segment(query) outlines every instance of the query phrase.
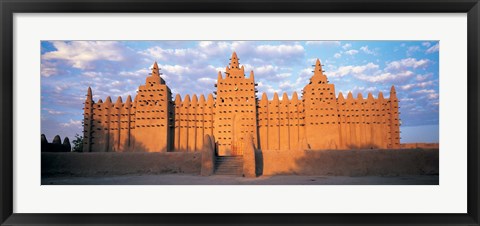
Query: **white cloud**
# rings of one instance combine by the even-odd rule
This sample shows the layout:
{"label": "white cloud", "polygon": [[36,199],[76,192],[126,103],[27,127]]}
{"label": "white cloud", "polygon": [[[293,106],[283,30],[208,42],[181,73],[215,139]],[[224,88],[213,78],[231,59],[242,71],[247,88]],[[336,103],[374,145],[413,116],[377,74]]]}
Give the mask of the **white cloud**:
{"label": "white cloud", "polygon": [[439,95],[435,90],[431,89],[424,89],[416,91],[415,90],[414,94],[424,95],[428,98],[426,99],[438,99]]}
{"label": "white cloud", "polygon": [[415,74],[411,71],[404,71],[402,72],[396,73],[392,73],[388,72],[377,75],[370,76],[362,74],[357,75],[356,78],[358,78],[358,79],[370,82],[384,82],[398,80],[405,79]]}
{"label": "white cloud", "polygon": [[265,75],[275,73],[278,69],[278,67],[277,66],[269,65],[262,65],[264,66],[256,67],[252,67],[251,71],[252,70],[253,70],[255,74],[260,75]]}
{"label": "white cloud", "polygon": [[347,43],[341,47],[346,50],[347,49],[351,48],[353,46],[349,43]]}
{"label": "white cloud", "polygon": [[405,70],[408,68],[412,68],[415,69],[420,68],[424,68],[428,66],[431,63],[430,60],[426,59],[422,59],[418,60],[414,58],[407,58],[397,61],[393,61],[387,64],[386,70],[388,71],[392,71]]}
{"label": "white cloud", "polygon": [[422,46],[427,47],[427,48],[431,46],[431,43],[429,42],[424,42],[423,41]]}
{"label": "white cloud", "polygon": [[280,56],[278,55],[284,56],[302,54],[304,53],[304,47],[300,45],[296,44],[298,45],[261,45],[256,47],[256,52],[260,54],[267,55],[276,56]]}
{"label": "white cloud", "polygon": [[433,75],[432,73],[426,73],[428,74],[421,75],[417,75],[416,78],[417,81],[423,81],[427,79]]}
{"label": "white cloud", "polygon": [[197,51],[202,53],[209,57],[215,56],[218,57],[225,55],[229,57],[232,51],[242,51],[245,49],[249,49],[248,45],[250,45],[249,42],[223,42],[203,41],[199,42],[199,43]]}
{"label": "white cloud", "polygon": [[199,78],[198,81],[199,82],[205,84],[214,84],[218,81],[217,80],[209,77],[201,77],[203,78]]}
{"label": "white cloud", "polygon": [[[277,88],[274,88],[271,84],[267,84],[261,81],[257,82],[259,91],[261,90],[266,93],[267,93],[268,96],[273,97],[274,92],[275,93],[279,93],[281,90]],[[259,95],[261,95],[260,93]]]}
{"label": "white cloud", "polygon": [[178,75],[182,75],[188,73],[189,73],[193,70],[188,67],[189,66],[173,65],[162,65],[162,70],[167,74]]}
{"label": "white cloud", "polygon": [[407,51],[407,55],[410,56],[414,53],[420,50],[420,47],[418,46],[411,46],[409,47],[408,47]]}
{"label": "white cloud", "polygon": [[53,75],[57,75],[59,73],[58,66],[58,65],[52,62],[42,60],[41,67],[41,76],[45,77],[49,77]]}
{"label": "white cloud", "polygon": [[348,90],[342,91],[339,90],[339,92],[342,92],[345,96],[345,98],[349,91],[350,92],[354,95],[355,99],[356,98],[360,92],[365,100],[368,96],[368,93],[372,93],[373,95],[373,92],[377,91],[377,87],[372,87],[358,86],[354,86],[353,88]]}
{"label": "white cloud", "polygon": [[345,51],[345,54],[350,55],[354,55],[358,53],[360,51],[356,50],[352,49],[352,50]]}
{"label": "white cloud", "polygon": [[119,72],[120,77],[121,76],[132,77],[147,77],[151,71],[151,70],[144,68],[145,69],[141,69],[134,71],[123,71]]}
{"label": "white cloud", "polygon": [[369,49],[368,46],[364,46],[360,48],[360,50],[367,54],[371,55],[375,55],[375,52],[374,51]]}
{"label": "white cloud", "polygon": [[291,76],[291,73],[280,73],[275,75],[277,76],[275,77],[280,78],[286,78]]}
{"label": "white cloud", "polygon": [[402,90],[409,90],[415,87],[415,84],[406,84],[408,85],[404,85],[400,87]]}
{"label": "white cloud", "polygon": [[172,61],[184,63],[191,61],[198,60],[198,59],[203,60],[207,59],[207,55],[198,51],[199,50],[187,48],[189,49],[164,49],[158,46],[155,46],[139,52],[141,54],[159,61],[165,61],[172,62]]}
{"label": "white cloud", "polygon": [[85,73],[81,74],[87,77],[92,77],[90,78],[102,76],[103,73],[101,72],[87,71],[88,72],[83,72]]}
{"label": "white cloud", "polygon": [[342,43],[339,41],[308,41],[307,40],[306,45],[325,45],[338,46]]}
{"label": "white cloud", "polygon": [[55,51],[48,52],[43,54],[42,57],[43,60],[61,60],[65,61],[70,65],[75,68],[84,69],[90,69],[94,68],[92,63],[99,60],[116,61],[120,61],[124,60],[123,52],[121,47],[118,42],[110,41],[74,41],[70,42],[58,41],[51,42],[56,49]]}
{"label": "white cloud", "polygon": [[347,75],[352,75],[356,76],[357,75],[362,74],[369,70],[371,71],[378,70],[380,66],[373,63],[369,63],[365,65],[355,66],[352,65],[348,66],[344,66],[340,67],[335,71],[329,72],[328,75],[330,77],[343,77]]}
{"label": "white cloud", "polygon": [[334,58],[338,58],[337,59],[341,57],[342,56],[341,53],[335,53],[334,56]]}
{"label": "white cloud", "polygon": [[47,108],[43,108],[41,109],[48,112],[48,114],[53,115],[61,115],[65,114],[65,112],[52,109]]}
{"label": "white cloud", "polygon": [[63,127],[74,127],[79,128],[83,125],[82,124],[81,120],[76,120],[70,119],[70,121],[66,123],[61,123],[60,125]]}
{"label": "white cloud", "polygon": [[423,88],[429,87],[434,85],[434,81],[427,81],[425,82],[417,83],[407,84],[400,87],[403,90],[409,90],[416,87]]}
{"label": "white cloud", "polygon": [[[414,68],[423,67],[426,62],[421,60],[406,60],[401,60],[397,62],[390,62],[385,69],[381,69],[377,64],[371,62],[364,65],[354,65],[342,66],[332,71],[327,71],[327,76],[331,78],[338,78],[346,76],[352,76],[357,79],[368,82],[385,82],[394,81],[399,82],[404,81],[416,74],[406,68]],[[422,84],[426,86],[428,84]],[[405,87],[406,89],[410,87]]]}
{"label": "white cloud", "polygon": [[427,49],[426,52],[428,54],[436,52],[440,51],[439,50],[439,43],[438,43],[433,46]]}

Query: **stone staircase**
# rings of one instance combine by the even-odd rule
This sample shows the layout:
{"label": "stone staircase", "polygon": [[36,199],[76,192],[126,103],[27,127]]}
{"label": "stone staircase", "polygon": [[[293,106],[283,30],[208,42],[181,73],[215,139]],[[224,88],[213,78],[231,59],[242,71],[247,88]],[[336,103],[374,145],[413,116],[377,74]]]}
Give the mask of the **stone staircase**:
{"label": "stone staircase", "polygon": [[215,163],[214,174],[219,175],[243,176],[243,157],[241,156],[216,156],[215,161]]}

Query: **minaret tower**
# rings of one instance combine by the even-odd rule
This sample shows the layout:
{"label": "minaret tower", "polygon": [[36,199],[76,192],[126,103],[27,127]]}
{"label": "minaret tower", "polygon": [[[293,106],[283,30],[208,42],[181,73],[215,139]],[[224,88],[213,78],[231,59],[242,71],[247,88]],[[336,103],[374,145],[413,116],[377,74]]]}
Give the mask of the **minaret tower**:
{"label": "minaret tower", "polygon": [[160,77],[161,73],[156,61],[153,65],[151,73],[146,79],[145,85],[139,86],[135,104],[136,108],[135,121],[135,130],[134,141],[135,144],[134,151],[159,152],[164,152],[171,151],[173,148],[171,140],[173,133],[174,122],[173,119],[173,110],[171,92],[170,88],[166,85],[164,80]]}
{"label": "minaret tower", "polygon": [[309,82],[303,89],[303,97],[305,113],[305,129],[306,139],[311,149],[337,149],[340,142],[339,128],[338,121],[339,123],[337,104],[334,85],[328,83],[327,77],[324,73],[320,60],[317,59],[313,73],[314,73]]}
{"label": "minaret tower", "polygon": [[83,123],[84,127],[83,134],[83,152],[91,152],[92,140],[92,134],[93,114],[93,106],[94,102],[92,98],[92,91],[90,87],[88,87],[87,96],[84,105],[84,116]]}
{"label": "minaret tower", "polygon": [[395,87],[393,86],[392,85],[390,92],[389,102],[390,106],[390,124],[389,122],[390,128],[389,132],[390,134],[390,148],[400,148],[400,129],[399,110],[398,99],[396,93]]}
{"label": "minaret tower", "polygon": [[218,143],[218,154],[222,156],[233,155],[242,155],[243,151],[242,147],[244,135],[249,133],[253,135],[256,147],[258,142],[257,133],[256,106],[256,94],[254,76],[252,71],[248,79],[245,77],[244,66],[240,66],[238,56],[234,51],[225,72],[226,76],[224,79],[220,72],[218,76],[216,96],[216,102],[214,124],[214,136]]}

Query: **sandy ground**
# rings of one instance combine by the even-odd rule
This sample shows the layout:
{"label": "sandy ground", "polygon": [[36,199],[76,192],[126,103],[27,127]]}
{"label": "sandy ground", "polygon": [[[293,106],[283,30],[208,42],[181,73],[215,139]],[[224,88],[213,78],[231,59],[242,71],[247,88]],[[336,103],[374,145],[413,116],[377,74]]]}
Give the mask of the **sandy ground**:
{"label": "sandy ground", "polygon": [[393,177],[373,176],[357,177],[335,176],[303,176],[289,175],[263,176],[255,178],[249,178],[230,176],[221,176],[217,175],[206,177],[196,175],[180,174],[161,174],[157,175],[131,175],[115,176],[93,177],[42,177],[42,185],[439,185],[439,175],[398,176]]}

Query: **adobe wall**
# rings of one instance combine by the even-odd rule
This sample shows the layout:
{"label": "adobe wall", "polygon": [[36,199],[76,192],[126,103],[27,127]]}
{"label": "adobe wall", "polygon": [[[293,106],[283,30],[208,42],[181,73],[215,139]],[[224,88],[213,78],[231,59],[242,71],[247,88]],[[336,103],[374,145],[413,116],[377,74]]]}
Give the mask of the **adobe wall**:
{"label": "adobe wall", "polygon": [[277,93],[274,94],[273,100],[269,100],[265,92],[258,104],[258,126],[259,148],[269,150],[299,150],[301,144],[300,140],[304,137],[304,121],[303,106],[302,102],[298,100],[298,96],[296,92],[294,92],[290,101],[286,93],[284,93],[280,101]]}
{"label": "adobe wall", "polygon": [[195,153],[170,152],[166,153],[156,152],[158,153],[114,153],[116,152],[108,153],[95,152],[89,153],[75,153],[42,153],[41,158],[41,172],[42,176],[99,176],[114,175],[137,174],[151,174],[174,173],[199,174],[201,167],[201,152]]}
{"label": "adobe wall", "polygon": [[297,151],[257,151],[257,169],[265,176],[280,174],[310,175],[341,176],[360,176],[375,175],[386,176],[409,175],[439,174],[439,154],[438,149],[415,149],[413,150],[341,150]]}
{"label": "adobe wall", "polygon": [[209,94],[206,100],[203,94],[198,100],[196,94],[190,101],[190,96],[186,95],[183,101],[180,95],[177,94],[175,98],[175,119],[173,139],[174,139],[174,151],[187,152],[193,152],[202,150],[205,135],[213,136],[213,116],[214,102],[213,95]]}
{"label": "adobe wall", "polygon": [[438,149],[439,147],[439,143],[403,143],[402,145],[401,143],[401,148],[404,149]]}

